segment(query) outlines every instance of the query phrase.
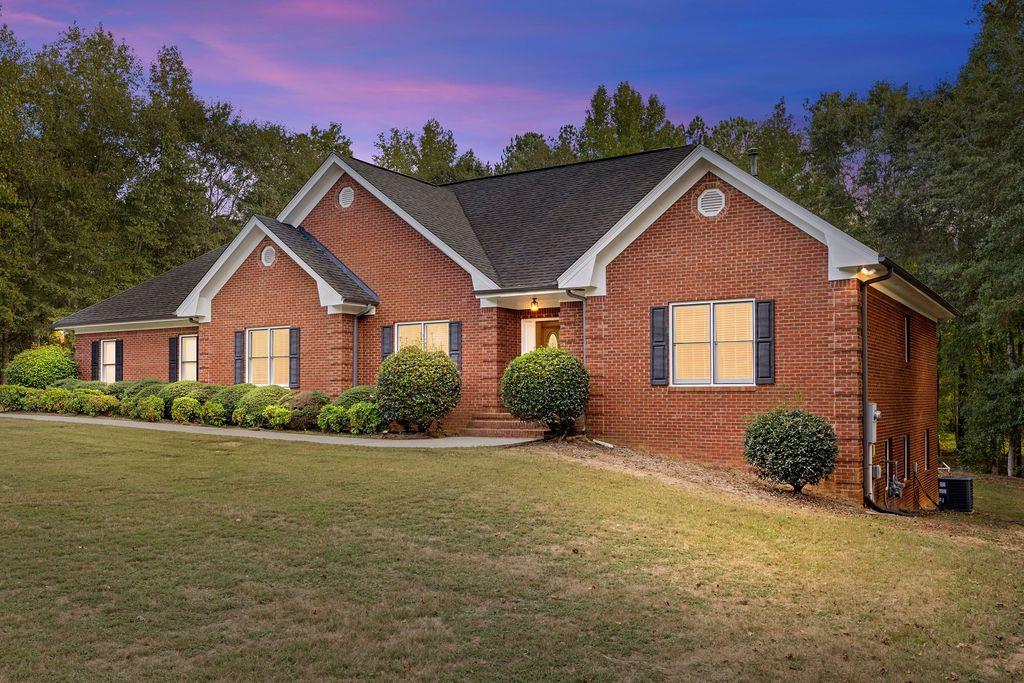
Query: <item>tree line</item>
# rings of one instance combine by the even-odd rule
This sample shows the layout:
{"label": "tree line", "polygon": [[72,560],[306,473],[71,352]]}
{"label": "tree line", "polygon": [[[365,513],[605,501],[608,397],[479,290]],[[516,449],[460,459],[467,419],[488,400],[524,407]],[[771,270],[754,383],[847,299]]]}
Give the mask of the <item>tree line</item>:
{"label": "tree line", "polygon": [[[373,160],[380,165],[436,184],[690,143],[703,143],[745,168],[747,149],[757,147],[762,180],[910,269],[958,307],[961,316],[940,326],[940,428],[952,435],[963,464],[1020,474],[1024,400],[1024,69],[1024,1],[994,0],[978,6],[976,37],[955,79],[915,92],[904,85],[878,82],[863,94],[824,91],[794,114],[781,99],[763,119],[732,117],[711,125],[699,117],[673,123],[658,95],[643,95],[628,83],[596,88],[581,122],[565,124],[553,136],[534,131],[514,135],[493,165],[457,144],[454,133],[432,118],[416,131],[393,127],[378,134]],[[143,66],[128,46],[102,27],[89,31],[72,25],[50,44],[31,51],[5,26],[0,28],[0,349],[5,363],[11,353],[45,337],[53,319],[104,298],[230,240],[252,213],[276,214],[332,150],[349,155],[351,142],[338,122],[301,132],[243,118],[230,103],[202,100],[193,89],[190,71],[176,47],[163,47],[152,64]]]}

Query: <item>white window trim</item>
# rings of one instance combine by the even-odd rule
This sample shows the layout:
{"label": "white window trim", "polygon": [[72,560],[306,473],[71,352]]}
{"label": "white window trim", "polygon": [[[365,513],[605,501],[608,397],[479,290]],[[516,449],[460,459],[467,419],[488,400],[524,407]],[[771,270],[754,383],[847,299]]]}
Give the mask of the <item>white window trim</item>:
{"label": "white window trim", "polygon": [[[450,326],[453,321],[449,319],[445,320],[413,321],[394,323],[394,353],[400,351],[399,340],[399,327],[404,326],[419,325],[421,329],[421,351],[426,351],[426,325],[431,324],[448,324],[450,333]],[[450,336],[449,338],[449,348],[446,353],[451,354],[450,343]]]}
{"label": "white window trim", "polygon": [[196,379],[198,382],[198,368],[199,364],[198,349],[198,334],[191,334],[187,335],[179,335],[178,340],[178,377],[180,381],[184,376],[184,366],[185,362],[183,350],[183,340],[187,338],[194,338],[196,342],[196,359],[194,362],[196,366]]}
{"label": "white window trim", "polygon": [[[116,347],[117,339],[114,338],[100,339],[99,375],[99,381],[109,384],[113,382],[107,382],[104,378],[105,374],[104,372],[105,366],[110,365],[115,367],[115,382],[116,380]],[[114,344],[114,359],[109,363],[105,363],[105,354],[106,344],[109,342]]]}
{"label": "white window trim", "polygon": [[[669,366],[670,386],[677,387],[752,387],[756,386],[755,380],[757,372],[755,346],[756,348],[756,300],[752,298],[746,299],[712,300],[673,303],[669,305]],[[733,304],[736,303],[751,303],[751,343],[752,365],[753,372],[750,381],[716,381],[716,347],[718,342],[715,337],[714,320],[715,304]],[[674,366],[675,333],[674,314],[675,309],[680,307],[708,305],[710,310],[709,330],[710,342],[710,382],[682,382],[676,381]]]}
{"label": "white window trim", "polygon": [[[279,330],[290,330],[290,326],[273,326],[267,327],[247,328],[245,335],[245,372],[246,382],[258,386],[279,386],[287,388],[291,385],[287,381],[283,384],[278,384],[273,382],[273,365],[274,361],[273,348],[272,331]],[[268,331],[268,383],[264,384],[259,384],[251,381],[250,372],[250,349],[251,333],[257,331]],[[286,356],[283,358],[288,358],[291,356]]]}

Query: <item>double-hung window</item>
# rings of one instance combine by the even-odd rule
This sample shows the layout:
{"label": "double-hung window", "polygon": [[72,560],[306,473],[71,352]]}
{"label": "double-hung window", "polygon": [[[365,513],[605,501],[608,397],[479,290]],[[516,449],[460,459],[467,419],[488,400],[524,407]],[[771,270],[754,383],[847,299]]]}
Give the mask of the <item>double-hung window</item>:
{"label": "double-hung window", "polygon": [[180,380],[187,380],[194,381],[198,379],[198,335],[183,335],[178,338],[179,348],[178,359],[179,357],[179,369],[178,376]]}
{"label": "double-hung window", "polygon": [[116,350],[117,340],[103,340],[100,345],[100,380],[106,383],[112,383],[116,381],[116,369],[117,365]]}
{"label": "double-hung window", "polygon": [[247,351],[247,381],[256,385],[270,385],[289,386],[289,339],[290,329],[286,327],[252,329],[248,330]]}
{"label": "double-hung window", "polygon": [[396,324],[397,350],[401,350],[412,345],[428,352],[439,351],[449,355],[450,350],[449,331],[450,323],[446,321],[435,321],[431,322],[401,323]]}
{"label": "double-hung window", "polygon": [[754,381],[754,302],[750,300],[675,304],[671,306],[671,351],[672,381],[673,385],[752,385]]}

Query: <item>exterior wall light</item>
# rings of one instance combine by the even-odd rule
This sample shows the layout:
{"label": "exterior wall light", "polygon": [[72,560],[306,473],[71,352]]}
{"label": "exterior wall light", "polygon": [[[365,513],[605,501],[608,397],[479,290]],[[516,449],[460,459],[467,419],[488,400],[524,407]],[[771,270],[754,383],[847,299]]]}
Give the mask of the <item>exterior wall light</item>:
{"label": "exterior wall light", "polygon": [[536,297],[534,297],[531,302],[530,307],[530,311],[533,312],[537,312],[539,309],[539,305]]}
{"label": "exterior wall light", "polygon": [[862,267],[860,271],[862,275],[869,276],[874,276],[877,271],[873,268]]}

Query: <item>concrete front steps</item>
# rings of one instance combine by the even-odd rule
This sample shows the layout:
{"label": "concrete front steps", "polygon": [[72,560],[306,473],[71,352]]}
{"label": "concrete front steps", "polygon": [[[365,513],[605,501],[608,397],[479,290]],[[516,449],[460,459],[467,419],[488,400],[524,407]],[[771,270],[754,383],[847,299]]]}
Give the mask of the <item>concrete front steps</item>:
{"label": "concrete front steps", "polygon": [[467,427],[459,432],[461,436],[534,439],[542,439],[546,431],[544,427],[534,423],[525,422],[513,417],[510,413],[497,410],[475,413]]}

